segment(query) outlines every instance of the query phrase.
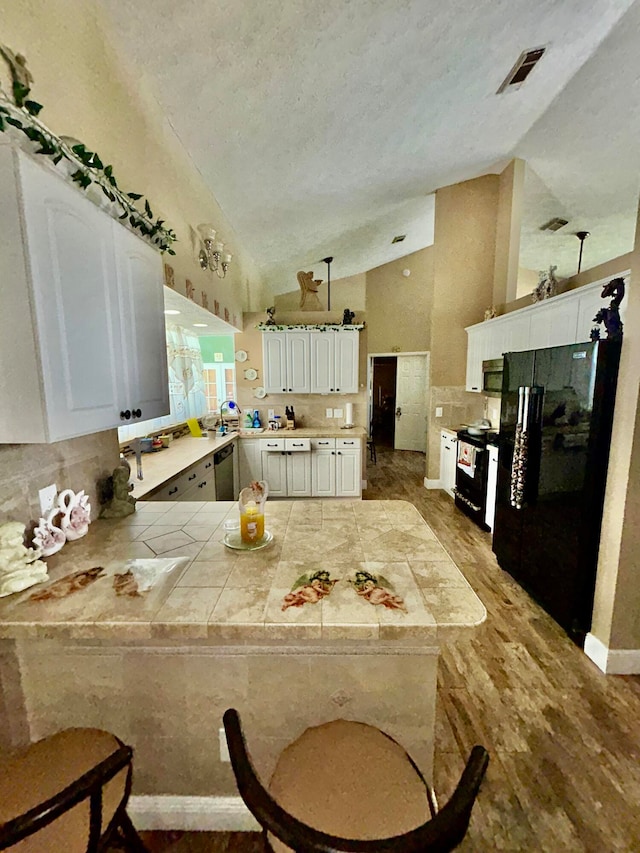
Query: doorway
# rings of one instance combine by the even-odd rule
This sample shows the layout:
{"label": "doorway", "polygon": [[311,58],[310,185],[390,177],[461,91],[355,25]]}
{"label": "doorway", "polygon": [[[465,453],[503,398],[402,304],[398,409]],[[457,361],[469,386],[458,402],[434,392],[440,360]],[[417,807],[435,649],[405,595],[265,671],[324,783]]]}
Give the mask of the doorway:
{"label": "doorway", "polygon": [[371,434],[377,445],[398,450],[409,450],[426,451],[429,353],[414,353],[392,354],[388,353],[369,355],[369,417]]}

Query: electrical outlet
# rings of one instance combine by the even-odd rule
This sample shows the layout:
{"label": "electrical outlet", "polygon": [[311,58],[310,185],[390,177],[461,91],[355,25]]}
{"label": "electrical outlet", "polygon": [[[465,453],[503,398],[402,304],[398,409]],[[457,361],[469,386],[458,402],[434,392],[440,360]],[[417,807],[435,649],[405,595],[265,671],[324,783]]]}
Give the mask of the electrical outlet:
{"label": "electrical outlet", "polygon": [[269,409],[268,410],[268,420],[273,420],[275,416],[275,410],[271,408]]}
{"label": "electrical outlet", "polygon": [[326,408],[326,418],[330,419],[334,417],[334,413],[333,408]]}
{"label": "electrical outlet", "polygon": [[226,735],[224,728],[219,728],[219,737],[220,759],[221,762],[230,762],[230,757]]}
{"label": "electrical outlet", "polygon": [[55,499],[57,495],[57,484],[52,484],[38,491],[41,511],[43,516],[53,507]]}
{"label": "electrical outlet", "polygon": [[443,408],[441,407],[436,407],[435,410],[435,417],[440,419],[443,415]]}
{"label": "electrical outlet", "polygon": [[334,409],[334,410],[333,414],[334,418],[342,418],[343,416],[343,410],[341,409]]}

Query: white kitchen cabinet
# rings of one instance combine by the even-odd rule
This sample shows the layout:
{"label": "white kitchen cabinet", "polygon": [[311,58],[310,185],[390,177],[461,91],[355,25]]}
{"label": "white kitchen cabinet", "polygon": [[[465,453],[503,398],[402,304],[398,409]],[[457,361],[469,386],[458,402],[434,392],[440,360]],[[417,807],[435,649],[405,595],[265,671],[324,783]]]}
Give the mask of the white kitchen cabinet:
{"label": "white kitchen cabinet", "polygon": [[269,393],[310,393],[310,333],[305,331],[293,331],[291,332],[272,332],[263,334],[263,363],[265,390]]}
{"label": "white kitchen cabinet", "polygon": [[[52,442],[115,427],[126,421],[125,413],[147,417],[145,400],[154,401],[153,414],[160,415],[169,413],[162,298],[162,267],[160,255],[120,225],[50,167],[3,143],[0,147],[0,253],[4,283],[0,327],[3,367],[0,379],[0,442],[35,443]],[[142,352],[137,348],[135,323],[139,321],[138,294],[130,295],[131,287],[143,287],[147,317],[142,339],[152,347],[153,371],[148,356],[140,372],[136,363]],[[131,260],[119,258],[118,251],[126,244]],[[158,389],[159,375],[165,379],[163,403]],[[140,257],[144,257],[144,281],[139,283]],[[127,313],[133,302],[136,306],[135,316]],[[143,250],[131,248],[140,243]]]}
{"label": "white kitchen cabinet", "polygon": [[312,449],[311,462],[312,496],[317,497],[336,497],[336,438],[311,438]]}
{"label": "white kitchen cabinet", "polygon": [[[609,301],[601,298],[602,288],[609,278],[559,295],[543,302],[530,305],[518,310],[467,328],[468,340],[466,386],[467,391],[482,391],[482,361],[499,357],[506,352],[515,352],[589,341],[591,330],[595,325],[593,319],[600,308],[608,306]],[[623,301],[620,312],[623,322],[627,301]],[[626,277],[629,271],[623,271],[619,274]]]}
{"label": "white kitchen cabinet", "polygon": [[359,439],[336,439],[336,496],[347,497],[361,497],[361,443]]}
{"label": "white kitchen cabinet", "polygon": [[290,497],[310,497],[312,494],[312,487],[311,483],[312,477],[311,451],[304,452],[287,452],[286,458],[287,488],[287,495]]}
{"label": "white kitchen cabinet", "polygon": [[239,476],[239,488],[240,490],[248,486],[252,481],[259,481],[263,479],[262,472],[262,443],[260,439],[254,438],[243,439],[237,441]]}
{"label": "white kitchen cabinet", "polygon": [[284,450],[271,451],[264,449],[262,451],[262,479],[268,483],[269,497],[288,497],[287,480],[287,457]]}
{"label": "white kitchen cabinet", "polygon": [[146,420],[168,414],[170,410],[167,367],[164,310],[164,297],[158,251],[116,222],[112,222],[114,237],[120,313],[122,317],[122,349],[125,356],[126,398],[126,409],[135,410],[136,418]]}
{"label": "white kitchen cabinet", "polygon": [[445,491],[452,497],[454,497],[454,492],[456,476],[457,448],[457,437],[442,429],[441,434],[440,473],[440,480],[441,488]]}
{"label": "white kitchen cabinet", "polygon": [[309,438],[290,438],[261,439],[262,453],[262,463],[263,479],[268,483],[270,496],[277,497],[308,497],[312,495],[311,482],[311,447]]}
{"label": "white kitchen cabinet", "polygon": [[311,393],[356,393],[358,389],[359,345],[359,333],[354,330],[337,332],[311,332]]}

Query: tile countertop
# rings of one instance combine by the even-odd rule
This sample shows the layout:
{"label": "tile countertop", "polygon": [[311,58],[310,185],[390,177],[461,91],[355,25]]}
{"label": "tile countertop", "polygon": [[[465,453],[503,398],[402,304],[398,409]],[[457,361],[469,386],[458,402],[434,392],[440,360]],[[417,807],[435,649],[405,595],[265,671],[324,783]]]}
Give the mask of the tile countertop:
{"label": "tile countertop", "polygon": [[[68,574],[101,566],[105,572],[92,583],[61,596],[35,602],[30,597],[48,589],[45,583],[0,600],[0,637],[135,641],[154,640],[262,641],[375,640],[434,644],[476,627],[486,619],[486,609],[413,504],[402,501],[341,501],[325,500],[267,502],[266,525],[274,540],[264,549],[246,553],[225,547],[223,520],[239,516],[236,502],[141,502],[135,514],[126,519],[94,521],[86,538],[71,542],[47,561],[51,583]],[[127,559],[157,557],[186,559],[146,593],[117,596],[113,577],[124,572]],[[352,582],[358,569],[376,577],[358,588]],[[319,570],[329,571],[329,582],[311,577]]]}
{"label": "tile countertop", "polygon": [[316,428],[310,427],[302,427],[294,430],[282,429],[274,431],[265,430],[264,432],[256,434],[246,433],[240,432],[240,438],[269,438],[274,436],[283,437],[292,437],[325,438],[335,437],[336,438],[365,438],[367,434],[363,427],[355,427],[347,429],[343,429],[339,427]]}
{"label": "tile countertop", "polygon": [[140,481],[136,479],[136,464],[135,455],[130,455],[126,457],[131,469],[131,481],[135,485],[132,494],[136,499],[140,499],[173,477],[179,474],[203,458],[229,444],[238,436],[234,431],[223,436],[215,435],[211,432],[207,437],[184,436],[173,441],[168,448],[157,451],[142,454],[142,464],[144,480]]}

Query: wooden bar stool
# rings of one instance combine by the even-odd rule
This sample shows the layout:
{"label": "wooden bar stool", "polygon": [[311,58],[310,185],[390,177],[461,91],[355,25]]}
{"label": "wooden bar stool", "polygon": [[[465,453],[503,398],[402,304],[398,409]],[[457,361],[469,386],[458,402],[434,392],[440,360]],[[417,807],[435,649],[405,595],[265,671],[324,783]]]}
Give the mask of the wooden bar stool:
{"label": "wooden bar stool", "polygon": [[281,754],[267,791],[258,779],[247,751],[237,710],[225,711],[224,723],[232,765],[240,795],[249,809],[266,832],[268,849],[281,853],[419,853],[452,851],[462,840],[467,830],[473,805],[488,764],[488,754],[482,746],[474,746],[454,794],[439,812],[434,794],[407,753],[398,743],[378,729],[362,723],[339,720],[308,729]]}
{"label": "wooden bar stool", "polygon": [[131,788],[132,764],[132,749],[108,732],[89,728],[70,728],[34,743],[0,763],[0,851],[16,846],[20,853],[100,853],[116,840],[128,850],[138,853],[147,851],[125,811]]}

